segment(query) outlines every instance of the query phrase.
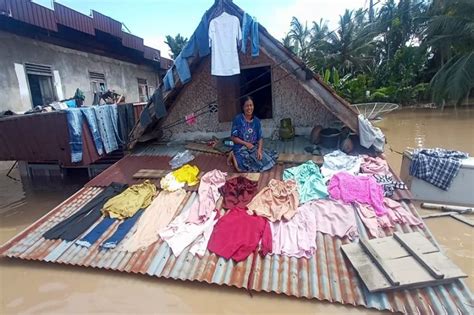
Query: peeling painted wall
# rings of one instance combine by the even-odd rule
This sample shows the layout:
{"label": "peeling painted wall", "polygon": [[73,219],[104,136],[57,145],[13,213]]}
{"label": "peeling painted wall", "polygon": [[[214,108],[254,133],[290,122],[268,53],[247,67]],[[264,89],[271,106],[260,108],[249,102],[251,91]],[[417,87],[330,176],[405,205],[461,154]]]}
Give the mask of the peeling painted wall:
{"label": "peeling painted wall", "polygon": [[[287,72],[276,66],[272,71],[272,82],[278,81],[272,84],[273,118],[262,120],[262,125],[265,137],[270,137],[273,131],[279,127],[280,119],[291,117],[298,134],[308,134],[313,126],[320,125],[327,127],[337,118],[300,86],[294,75],[286,76]],[[208,55],[193,73],[191,82],[187,84],[177,98],[169,115],[163,125],[173,122],[217,99],[216,80],[210,73],[210,58]],[[198,117],[195,125],[180,124],[168,130],[168,135],[175,139],[193,139],[203,137],[208,133],[215,133],[219,136],[228,136],[230,132],[231,122],[218,123],[218,113],[210,113]],[[274,61],[261,52],[259,57],[253,58],[249,56],[240,55],[240,63],[241,67],[260,65],[275,65]]]}
{"label": "peeling painted wall", "polygon": [[25,93],[24,78],[18,78],[18,69],[15,69],[15,64],[20,65],[27,63],[50,65],[55,75],[53,79],[58,96],[62,95],[66,98],[73,96],[77,87],[83,90],[86,96],[85,104],[91,104],[93,100],[89,76],[89,71],[103,73],[106,79],[107,87],[119,93],[125,93],[127,101],[138,102],[138,85],[137,78],[147,79],[149,87],[157,87],[159,78],[157,73],[152,67],[130,63],[110,58],[58,46],[0,31],[0,41],[1,45],[0,54],[0,112],[8,109],[20,112],[26,111],[32,108],[28,85],[26,88],[26,97]]}

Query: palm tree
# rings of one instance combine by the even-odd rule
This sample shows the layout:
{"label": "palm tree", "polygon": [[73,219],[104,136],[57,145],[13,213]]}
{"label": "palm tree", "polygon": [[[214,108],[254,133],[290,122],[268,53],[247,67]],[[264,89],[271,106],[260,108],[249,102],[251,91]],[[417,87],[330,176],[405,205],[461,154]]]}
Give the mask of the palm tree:
{"label": "palm tree", "polygon": [[459,104],[470,92],[474,87],[474,1],[470,0],[434,0],[429,12],[430,18],[427,24],[425,41],[433,50],[434,55],[438,54],[441,62],[441,66],[431,80],[431,86],[435,101],[442,102],[445,100],[452,100]]}
{"label": "palm tree", "polygon": [[186,45],[188,41],[188,39],[183,37],[179,33],[174,37],[173,37],[169,35],[166,36],[166,40],[165,43],[170,47],[171,53],[171,58],[174,59],[178,56],[181,51]]}
{"label": "palm tree", "polygon": [[310,53],[311,37],[311,32],[308,27],[306,22],[304,26],[296,17],[293,17],[290,26],[290,30],[288,34],[287,33],[288,40],[294,51],[296,55],[306,62],[308,61],[308,57]]}

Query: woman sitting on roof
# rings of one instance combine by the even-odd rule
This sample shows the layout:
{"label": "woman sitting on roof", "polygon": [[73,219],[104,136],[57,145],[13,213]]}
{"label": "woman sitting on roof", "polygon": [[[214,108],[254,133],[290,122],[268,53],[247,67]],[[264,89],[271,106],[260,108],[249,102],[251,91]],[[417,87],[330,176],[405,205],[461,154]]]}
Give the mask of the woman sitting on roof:
{"label": "woman sitting on roof", "polygon": [[274,166],[278,156],[276,152],[263,149],[263,142],[261,124],[259,119],[253,115],[254,109],[254,104],[253,100],[249,95],[244,99],[243,108],[243,113],[239,114],[234,118],[231,133],[231,138],[234,143],[233,149],[231,155],[235,168],[240,172],[262,172],[270,169]]}

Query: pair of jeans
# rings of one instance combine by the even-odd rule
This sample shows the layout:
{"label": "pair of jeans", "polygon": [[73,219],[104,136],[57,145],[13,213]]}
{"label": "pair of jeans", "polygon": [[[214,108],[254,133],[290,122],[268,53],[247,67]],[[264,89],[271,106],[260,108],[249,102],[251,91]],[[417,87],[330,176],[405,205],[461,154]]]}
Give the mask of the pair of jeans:
{"label": "pair of jeans", "polygon": [[93,107],[97,118],[98,123],[98,127],[102,140],[104,147],[106,153],[111,153],[119,148],[119,144],[124,143],[120,138],[118,128],[118,122],[117,105],[113,105],[107,105],[95,106]]}
{"label": "pair of jeans", "polygon": [[108,199],[122,192],[127,188],[127,184],[111,183],[107,188],[72,215],[66,219],[60,222],[43,234],[43,237],[47,239],[61,239],[67,241],[73,241],[88,229],[102,216],[101,209]]}
{"label": "pair of jeans", "polygon": [[252,18],[248,13],[244,13],[242,23],[242,45],[241,49],[242,53],[246,54],[247,44],[247,37],[250,37],[251,45],[251,53],[253,57],[259,56],[259,38],[258,23],[256,18]]}
{"label": "pair of jeans", "polygon": [[95,112],[92,107],[82,107],[80,109],[82,113],[85,117],[87,122],[98,154],[101,155],[104,153],[104,149],[102,140],[98,127],[98,122],[96,117]]}
{"label": "pair of jeans", "polygon": [[173,75],[172,66],[167,72],[163,79],[163,83],[166,91],[173,89],[175,86]]}
{"label": "pair of jeans", "polygon": [[208,27],[209,23],[207,14],[209,13],[207,11],[203,16],[200,23],[186,45],[181,54],[184,58],[188,58],[192,56],[196,56],[196,50],[201,58],[208,55],[210,52],[209,42]]}
{"label": "pair of jeans", "polygon": [[174,63],[175,66],[179,77],[182,84],[186,84],[187,83],[191,80],[191,75],[188,63],[186,58],[182,57],[182,54],[179,54]]}
{"label": "pair of jeans", "polygon": [[68,128],[69,138],[69,142],[71,150],[71,161],[74,163],[82,161],[82,121],[83,123],[82,113],[80,109],[68,109],[66,113]]}
{"label": "pair of jeans", "polygon": [[112,236],[111,236],[101,244],[101,248],[104,249],[111,249],[117,247],[118,244],[122,241],[132,228],[141,216],[144,211],[144,209],[140,209],[130,218],[124,220],[119,226]]}
{"label": "pair of jeans", "polygon": [[117,105],[118,121],[118,125],[120,136],[124,143],[128,143],[130,133],[134,126],[135,122],[135,118],[133,106],[133,103],[129,103],[127,104],[123,104]]}
{"label": "pair of jeans", "polygon": [[115,219],[108,217],[106,217],[97,225],[85,236],[76,242],[77,245],[88,248],[92,246],[108,229],[117,219]]}
{"label": "pair of jeans", "polygon": [[148,103],[150,103],[148,105],[152,103],[154,104],[155,114],[155,118],[159,119],[167,115],[167,112],[162,93],[161,88],[157,88],[150,99]]}

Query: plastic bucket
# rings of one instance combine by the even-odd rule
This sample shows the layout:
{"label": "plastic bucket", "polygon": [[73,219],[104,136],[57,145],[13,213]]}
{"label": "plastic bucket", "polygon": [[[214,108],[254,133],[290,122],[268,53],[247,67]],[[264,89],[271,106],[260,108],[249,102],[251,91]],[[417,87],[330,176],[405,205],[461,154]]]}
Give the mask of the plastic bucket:
{"label": "plastic bucket", "polygon": [[320,131],[320,145],[327,148],[332,149],[338,148],[341,131],[337,129],[333,128],[327,128]]}

